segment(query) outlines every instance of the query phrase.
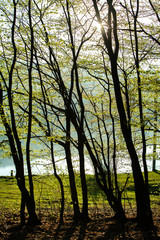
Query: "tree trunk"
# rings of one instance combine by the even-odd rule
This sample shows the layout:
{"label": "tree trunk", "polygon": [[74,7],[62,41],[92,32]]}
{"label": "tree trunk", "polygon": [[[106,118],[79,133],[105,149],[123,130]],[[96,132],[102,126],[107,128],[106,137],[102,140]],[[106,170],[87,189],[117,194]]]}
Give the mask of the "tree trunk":
{"label": "tree trunk", "polygon": [[88,211],[88,196],[87,187],[85,171],[85,167],[84,150],[84,142],[83,144],[84,140],[80,130],[80,133],[78,133],[78,147],[80,166],[80,173],[81,181],[82,193],[83,201],[82,214],[82,218],[84,221],[88,221],[89,220]]}
{"label": "tree trunk", "polygon": [[131,135],[130,128],[128,128],[127,123],[124,107],[121,94],[117,70],[117,66],[114,58],[112,56],[111,58],[112,74],[114,85],[116,99],[118,111],[119,113],[122,132],[127,146],[128,151],[130,155],[132,163],[132,167],[135,186],[135,190],[137,206],[137,217],[139,224],[144,225],[153,225],[153,221],[149,201],[150,203],[147,187],[144,181],[139,162],[138,158],[132,139]]}
{"label": "tree trunk", "polygon": [[25,201],[21,192],[21,202],[20,215],[21,221],[21,225],[25,225]]}
{"label": "tree trunk", "polygon": [[[20,209],[21,224],[23,224],[25,223],[25,219],[24,212],[25,204],[27,205],[27,209],[29,214],[29,221],[27,222],[34,224],[40,224],[40,222],[37,217],[35,210],[35,204],[34,200],[30,194],[29,193],[25,186],[25,181],[23,163],[23,158],[21,146],[20,141],[17,134],[17,139],[16,139],[18,146],[16,150],[15,141],[12,132],[11,128],[8,122],[4,111],[3,104],[2,86],[0,83],[0,113],[3,125],[4,125],[9,142],[10,147],[13,159],[16,169],[16,177],[18,186],[21,192],[21,211]],[[18,148],[18,152],[17,150]]]}
{"label": "tree trunk", "polygon": [[71,157],[70,146],[69,147],[69,142],[67,142],[65,147],[66,157],[67,164],[69,176],[70,187],[71,191],[71,195],[73,207],[74,213],[74,219],[79,219],[80,217],[80,213],[78,200],[77,189],[76,191],[75,177],[74,173],[73,168]]}
{"label": "tree trunk", "polygon": [[[60,185],[61,193],[61,203],[60,218],[60,225],[64,224],[63,223],[64,207],[64,189],[62,180],[58,174],[57,173],[55,162],[54,155],[53,143],[51,139],[50,145],[51,147],[51,158],[53,166],[54,172],[54,174]],[[50,128],[48,120],[48,118],[46,118],[47,123],[49,132],[50,134]]]}
{"label": "tree trunk", "polygon": [[37,216],[35,209],[35,204],[34,200],[29,193],[25,186],[25,180],[21,179],[20,177],[16,176],[17,182],[17,184],[21,192],[23,201],[24,201],[27,207],[28,212],[29,216],[29,218],[27,224],[30,225],[36,225],[41,224]]}
{"label": "tree trunk", "polygon": [[70,142],[70,118],[69,111],[66,110],[66,141],[65,146],[66,158],[68,170],[69,176],[70,187],[71,191],[71,195],[73,207],[74,213],[74,219],[79,219],[80,217],[80,211],[79,207],[77,191],[76,188],[75,177],[73,169],[72,161],[71,157]]}
{"label": "tree trunk", "polygon": [[152,171],[156,171],[156,166],[157,150],[157,125],[158,119],[157,106],[158,108],[157,104],[158,106],[157,101],[157,89],[155,94],[154,101],[155,106],[154,117],[154,128],[153,132],[154,130],[153,135],[153,160],[152,167]]}
{"label": "tree trunk", "polygon": [[[108,6],[108,29],[107,36],[103,26],[101,27],[101,31],[105,46],[106,46],[110,60],[111,66],[112,77],[114,86],[115,96],[118,110],[120,118],[120,122],[122,131],[127,147],[131,159],[135,188],[136,199],[137,207],[137,220],[140,225],[149,227],[153,225],[152,213],[150,207],[150,201],[149,197],[148,188],[145,183],[141,170],[139,163],[138,156],[135,149],[132,139],[130,126],[127,121],[125,110],[121,93],[120,81],[119,80],[117,65],[117,61],[119,49],[119,42],[117,32],[117,19],[116,12],[113,5],[111,0],[107,0]],[[92,0],[93,2],[97,18],[100,23],[102,22],[101,19],[96,0]],[[114,44],[114,50],[113,47],[113,42]]]}

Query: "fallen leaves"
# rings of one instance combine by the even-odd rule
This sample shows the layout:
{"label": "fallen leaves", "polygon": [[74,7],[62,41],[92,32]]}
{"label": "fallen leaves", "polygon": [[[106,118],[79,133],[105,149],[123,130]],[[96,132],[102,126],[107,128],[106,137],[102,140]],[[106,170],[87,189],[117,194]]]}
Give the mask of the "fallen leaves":
{"label": "fallen leaves", "polygon": [[58,218],[53,220],[48,217],[48,220],[45,215],[45,217],[41,219],[43,225],[37,226],[28,226],[20,227],[15,220],[16,219],[11,219],[6,228],[4,224],[0,226],[0,239],[4,240],[10,240],[14,239],[15,240],[23,239],[32,240],[66,240],[78,240],[82,239],[86,240],[93,239],[91,240],[98,239],[114,239],[140,239],[149,239],[147,240],[156,239],[154,240],[160,239],[160,218],[158,214],[156,214],[160,212],[158,208],[153,210],[154,215],[154,219],[155,227],[152,231],[142,230],[138,228],[135,220],[132,214],[128,215],[128,220],[124,223],[117,222],[112,218],[107,215],[105,216],[103,211],[99,211],[97,215],[95,215],[95,212],[90,212],[92,220],[87,223],[81,222],[75,223],[72,219],[72,215],[69,213],[65,215],[64,224],[65,225],[59,226]]}

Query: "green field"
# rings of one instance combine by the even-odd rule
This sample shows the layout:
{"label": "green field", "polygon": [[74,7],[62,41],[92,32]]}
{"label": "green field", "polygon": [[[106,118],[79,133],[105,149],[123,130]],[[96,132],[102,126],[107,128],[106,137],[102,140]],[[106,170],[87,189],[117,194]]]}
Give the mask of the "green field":
{"label": "green field", "polygon": [[[60,202],[61,197],[59,184],[54,176],[33,176],[36,207],[38,213],[46,213],[53,217],[59,214]],[[1,221],[9,211],[13,215],[19,211],[20,207],[20,199],[21,197],[20,192],[16,184],[16,179],[13,177],[0,177],[0,203],[1,217]],[[93,175],[87,175],[88,192],[89,200],[89,208],[93,208],[93,207],[102,209],[108,207],[108,203],[104,194],[99,188],[96,183]],[[149,182],[151,203],[153,207],[160,205],[160,201],[159,197],[160,193],[160,171],[155,172],[149,172]],[[133,178],[131,174],[127,183],[125,191],[123,192],[122,199],[123,204],[125,207],[134,208],[135,206],[135,198]],[[65,211],[72,211],[72,208],[69,185],[68,176],[64,175],[65,176],[61,176],[63,181],[65,193]],[[76,180],[79,199],[80,204],[82,204],[81,186],[80,181],[80,177],[76,174]],[[122,188],[126,180],[128,174],[119,174],[118,177],[119,184]],[[28,183],[27,178],[26,179],[26,183]]]}

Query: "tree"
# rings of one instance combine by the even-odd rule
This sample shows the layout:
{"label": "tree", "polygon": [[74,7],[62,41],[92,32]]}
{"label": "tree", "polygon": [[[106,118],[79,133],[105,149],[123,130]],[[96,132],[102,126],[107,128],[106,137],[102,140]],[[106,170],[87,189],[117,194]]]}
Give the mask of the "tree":
{"label": "tree", "polygon": [[[49,115],[47,105],[47,99],[48,97],[46,93],[46,89],[43,83],[42,77],[40,69],[40,67],[37,55],[36,48],[35,51],[35,56],[37,64],[37,69],[39,76],[40,81],[41,89],[43,100],[44,107],[42,107],[42,113],[46,122],[46,130],[44,127],[41,123],[37,118],[35,115],[34,117],[36,121],[45,133],[46,136],[51,137],[52,135],[51,126],[48,115]],[[55,162],[54,154],[54,150],[52,138],[50,140],[50,153],[53,166],[54,174],[60,185],[61,193],[61,203],[60,220],[60,225],[63,224],[64,205],[64,189],[62,180],[60,176],[58,175]]]}
{"label": "tree", "polygon": [[[108,6],[108,28],[107,33],[102,25],[101,30],[102,35],[105,47],[106,47],[109,56],[111,67],[112,76],[114,87],[116,101],[119,114],[120,118],[120,122],[122,131],[132,163],[133,174],[135,186],[135,190],[137,206],[137,217],[138,223],[144,226],[152,226],[153,224],[152,215],[150,207],[150,203],[148,190],[148,186],[144,180],[140,167],[137,153],[134,144],[132,140],[131,127],[128,122],[121,91],[119,76],[117,65],[119,49],[119,43],[117,29],[117,20],[116,11],[112,1],[108,0],[107,2]],[[93,3],[97,18],[100,24],[102,24],[102,22],[100,15],[100,12],[98,8],[97,2],[93,0]]]}
{"label": "tree", "polygon": [[[27,162],[29,178],[30,188],[30,193],[27,189],[25,185],[23,152],[21,141],[18,131],[18,125],[16,121],[16,116],[14,102],[16,105],[16,101],[14,101],[15,91],[15,86],[16,82],[14,82],[15,74],[16,70],[17,70],[16,66],[17,60],[17,52],[18,50],[16,44],[16,31],[17,9],[18,1],[13,1],[13,18],[11,28],[11,48],[12,49],[8,48],[13,52],[11,60],[7,55],[9,50],[2,44],[3,52],[3,59],[7,69],[7,72],[4,67],[0,73],[1,77],[0,94],[0,111],[2,122],[6,132],[8,138],[11,151],[13,159],[16,169],[16,174],[17,184],[21,192],[21,224],[25,224],[25,217],[24,213],[25,205],[26,204],[29,216],[28,224],[41,224],[36,214],[35,209],[35,203],[34,198],[32,177],[30,163],[30,140],[31,128],[32,106],[32,74],[33,52],[33,46],[34,42],[33,35],[31,18],[31,3],[32,2],[28,1],[28,10],[29,26],[31,37],[31,49],[28,68],[29,88],[30,93],[29,98],[29,105],[30,111],[29,109],[30,116],[28,122],[28,134],[26,148]],[[6,92],[8,102],[9,120],[7,116],[7,111],[4,102],[5,97],[3,96],[3,92]]]}
{"label": "tree", "polygon": [[[44,17],[42,11],[36,3],[36,6],[40,15],[40,21],[42,25],[43,32],[46,46],[46,50],[48,47],[49,57],[48,61],[48,55],[45,59],[44,57],[42,61],[46,61],[46,65],[48,65],[48,70],[51,71],[51,75],[49,76],[52,81],[47,82],[46,79],[49,77],[43,71],[44,65],[43,63],[39,69],[39,71],[45,78],[45,85],[42,79],[41,84],[45,90],[43,95],[43,99],[36,101],[39,103],[45,99],[47,99],[47,105],[51,108],[51,112],[56,116],[61,127],[60,128],[65,135],[63,139],[53,136],[51,130],[47,134],[50,139],[63,147],[66,155],[66,160],[68,169],[72,200],[74,212],[74,219],[77,220],[80,218],[80,213],[77,193],[73,168],[70,145],[71,145],[70,137],[71,133],[71,124],[69,107],[72,102],[72,90],[73,92],[72,86],[72,82],[70,90],[65,86],[65,82],[63,80],[63,75],[61,71],[60,65],[58,59],[54,50],[54,43],[53,46],[51,41]],[[47,84],[49,87],[50,91],[53,95],[56,91],[61,98],[60,102],[62,106],[58,107],[51,103],[51,96],[47,92]],[[69,7],[67,1],[66,3],[67,11],[64,4],[60,5],[64,11],[65,17],[69,19],[67,20],[68,26],[71,31],[71,22],[69,14]],[[75,81],[74,80],[74,67],[71,67],[71,82]],[[37,53],[42,51],[37,42]],[[61,113],[64,118],[61,122],[60,118]],[[57,109],[59,112],[59,114],[56,113]],[[41,62],[41,56],[39,55],[40,60]],[[71,38],[73,37],[71,32]],[[69,90],[71,92],[68,94]],[[63,122],[65,118],[65,123]],[[53,77],[52,75],[53,72]],[[49,120],[48,123],[49,125]]]}
{"label": "tree", "polygon": [[[57,119],[60,119],[60,115],[64,115],[66,123],[64,126],[63,122],[59,122],[61,126],[61,130],[66,134],[65,141],[60,138],[51,135],[52,140],[64,147],[66,153],[66,157],[70,181],[72,201],[73,201],[74,213],[74,217],[78,219],[80,217],[79,212],[78,200],[75,185],[74,175],[72,166],[70,146],[71,142],[77,147],[80,159],[80,170],[82,190],[83,199],[82,218],[88,220],[88,204],[87,189],[85,177],[84,160],[84,144],[88,150],[95,167],[99,184],[105,193],[111,205],[115,212],[117,217],[124,219],[124,212],[121,203],[121,194],[116,184],[116,192],[114,195],[114,188],[111,183],[111,172],[108,173],[108,181],[106,178],[106,174],[100,162],[100,160],[92,150],[88,140],[86,136],[85,129],[86,122],[83,95],[84,90],[80,82],[81,77],[79,73],[79,66],[78,61],[83,45],[91,39],[95,30],[91,29],[91,23],[86,29],[82,35],[81,39],[74,38],[77,29],[83,28],[80,22],[80,26],[75,25],[75,32],[73,35],[73,30],[71,22],[71,15],[70,10],[74,10],[67,2],[62,6],[68,29],[67,33],[69,37],[69,43],[66,48],[67,56],[71,51],[71,57],[73,64],[67,58],[67,64],[72,66],[70,72],[68,66],[67,72],[71,82],[65,82],[65,78],[62,71],[65,67],[63,62],[63,68],[61,67],[62,63],[59,58],[59,55],[56,56],[54,49],[54,43],[49,36],[49,33],[45,24],[44,15],[37,5],[40,16],[44,16],[40,20],[43,27],[43,32],[45,41],[50,57],[43,55],[43,61],[46,61],[45,68],[48,64],[48,73],[46,74],[44,69],[44,64],[41,64],[40,72],[43,74],[43,86],[46,90],[45,93],[47,101],[47,105],[51,107],[53,114],[57,116]],[[50,100],[51,96],[55,95],[54,91],[56,91],[62,98],[60,102],[62,107],[55,106],[55,101],[53,105]],[[77,134],[77,141],[71,138],[71,122],[74,127]],[[37,52],[43,53],[43,49],[37,44]],[[114,166],[115,178],[116,180],[115,156],[114,157]],[[49,71],[55,74],[53,78],[51,73],[48,75]],[[36,101],[39,103],[45,100],[44,99]],[[108,187],[106,181],[110,182]],[[75,43],[80,42],[78,46]],[[63,46],[63,52],[66,47]],[[47,94],[49,90],[51,95]],[[106,121],[102,121],[104,125]],[[101,184],[101,176],[103,180]],[[77,17],[75,14],[73,17]],[[41,56],[39,53],[39,59]],[[88,31],[91,30],[91,33]]]}

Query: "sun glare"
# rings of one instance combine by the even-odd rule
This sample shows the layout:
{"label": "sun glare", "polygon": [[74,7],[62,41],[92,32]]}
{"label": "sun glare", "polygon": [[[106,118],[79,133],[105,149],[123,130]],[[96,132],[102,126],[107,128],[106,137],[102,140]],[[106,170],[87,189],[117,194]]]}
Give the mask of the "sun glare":
{"label": "sun glare", "polygon": [[94,22],[94,26],[97,30],[101,30],[101,24],[97,22]]}

